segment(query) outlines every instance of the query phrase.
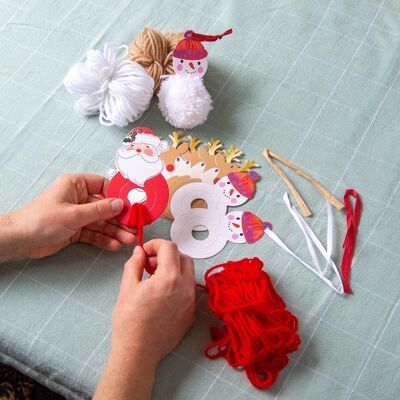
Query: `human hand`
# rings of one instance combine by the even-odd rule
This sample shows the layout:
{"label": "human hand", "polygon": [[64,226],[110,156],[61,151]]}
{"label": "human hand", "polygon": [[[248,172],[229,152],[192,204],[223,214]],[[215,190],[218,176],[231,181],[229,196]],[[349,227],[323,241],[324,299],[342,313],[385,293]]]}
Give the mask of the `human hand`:
{"label": "human hand", "polygon": [[120,214],[123,208],[123,201],[119,199],[104,199],[108,181],[103,177],[91,174],[67,174],[56,179],[54,183],[24,208],[8,215],[10,224],[18,234],[18,244],[17,255],[32,258],[40,258],[56,253],[61,249],[75,242],[88,243],[107,250],[116,251],[120,249],[122,244],[133,245],[136,238],[132,230],[119,226],[112,218]]}
{"label": "human hand", "polygon": [[[189,257],[179,253],[174,243],[164,240],[156,239],[144,244],[144,249],[137,246],[132,257],[126,262],[120,288],[120,292],[114,309],[112,325],[112,344],[107,363],[94,396],[92,400],[118,399],[123,400],[145,400],[150,399],[156,368],[160,360],[176,346],[194,321],[195,295],[194,269],[193,260]],[[155,272],[149,279],[142,281],[143,271],[148,256],[151,265],[156,268]]]}
{"label": "human hand", "polygon": [[[194,321],[195,297],[194,264],[190,257],[179,253],[176,246],[173,242],[160,239],[155,239],[144,244],[144,249],[137,246],[132,257],[126,262],[121,283],[120,291],[113,315],[112,352],[122,354],[128,357],[137,358],[141,353],[146,359],[146,363],[156,366],[160,360],[175,348]],[[143,271],[148,256],[151,264],[156,268],[155,272],[149,279],[142,281]]]}

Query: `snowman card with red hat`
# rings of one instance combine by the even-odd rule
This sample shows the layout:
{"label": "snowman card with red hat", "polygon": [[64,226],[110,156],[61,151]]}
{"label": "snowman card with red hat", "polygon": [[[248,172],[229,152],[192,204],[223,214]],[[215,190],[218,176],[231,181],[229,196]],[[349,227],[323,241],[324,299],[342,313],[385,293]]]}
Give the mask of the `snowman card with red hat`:
{"label": "snowman card with red hat", "polygon": [[[171,238],[177,245],[180,251],[195,258],[209,258],[220,252],[229,241],[233,243],[253,243],[260,239],[267,229],[272,229],[271,223],[262,220],[250,212],[237,211],[227,212],[227,206],[239,206],[252,199],[255,193],[256,182],[259,178],[258,172],[253,171],[247,172],[233,172],[220,179],[214,184],[201,182],[197,183],[190,183],[177,190],[172,197],[170,206],[174,221],[171,227]],[[202,199],[207,203],[207,208],[192,208],[192,202],[198,199]],[[198,239],[193,236],[193,231],[209,231],[206,239]]]}
{"label": "snowman card with red hat", "polygon": [[212,100],[210,95],[206,89],[202,80],[208,68],[207,51],[201,42],[214,42],[232,33],[232,29],[228,29],[223,33],[219,35],[207,35],[196,33],[191,30],[186,31],[183,38],[176,46],[172,54],[173,62],[174,75],[165,76],[158,94],[160,111],[166,120],[173,126],[177,128],[188,129],[192,128],[206,121],[208,114],[212,109]]}

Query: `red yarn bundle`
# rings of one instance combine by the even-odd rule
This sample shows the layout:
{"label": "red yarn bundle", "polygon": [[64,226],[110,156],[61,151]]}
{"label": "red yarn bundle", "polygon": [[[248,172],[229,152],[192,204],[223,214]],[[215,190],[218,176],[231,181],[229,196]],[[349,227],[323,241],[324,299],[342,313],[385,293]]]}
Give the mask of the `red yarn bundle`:
{"label": "red yarn bundle", "polygon": [[[362,208],[362,203],[359,195],[355,189],[347,189],[345,192],[344,199],[346,214],[347,230],[343,246],[344,250],[342,260],[341,269],[344,291],[344,293],[349,294],[353,293],[349,283],[350,279],[350,273],[352,262],[360,220]],[[354,209],[352,206],[351,197],[354,198],[355,202]]]}
{"label": "red yarn bundle", "polygon": [[269,275],[262,270],[263,264],[259,258],[253,258],[217,265],[208,270],[205,275],[206,290],[208,291],[208,303],[211,309],[224,324],[220,327],[212,327],[211,332],[212,343],[205,348],[205,355],[212,360],[223,356],[232,368],[243,368],[250,382],[259,389],[269,388],[276,380],[279,373],[288,363],[288,354],[297,350],[301,340],[297,333],[298,325],[297,319],[291,312],[287,310],[284,302],[274,288]]}

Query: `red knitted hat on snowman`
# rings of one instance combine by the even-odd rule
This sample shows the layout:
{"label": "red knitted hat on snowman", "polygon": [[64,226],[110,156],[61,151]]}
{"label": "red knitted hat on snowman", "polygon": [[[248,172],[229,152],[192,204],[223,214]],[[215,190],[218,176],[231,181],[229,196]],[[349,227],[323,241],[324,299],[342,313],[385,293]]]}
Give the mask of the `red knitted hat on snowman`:
{"label": "red knitted hat on snowman", "polygon": [[236,190],[243,196],[250,199],[254,196],[255,190],[255,183],[260,177],[258,173],[254,171],[250,171],[248,172],[232,172],[227,175],[228,178]]}
{"label": "red knitted hat on snowman", "polygon": [[184,34],[184,38],[179,42],[174,50],[172,56],[178,58],[188,60],[200,60],[207,57],[208,53],[204,47],[201,43],[202,41],[212,42],[216,41],[224,36],[228,35],[232,33],[232,29],[229,29],[222,34],[218,35],[205,35],[196,33],[191,30],[186,31]]}
{"label": "red knitted hat on snowman", "polygon": [[123,141],[123,143],[141,143],[151,145],[155,147],[157,152],[160,153],[168,149],[168,145],[167,141],[161,139],[150,129],[146,127],[136,127],[131,130],[128,134]]}
{"label": "red knitted hat on snowman", "polygon": [[265,229],[272,229],[272,224],[269,222],[263,221],[254,214],[250,212],[244,211],[242,217],[242,229],[247,243],[251,244],[261,239],[264,234]]}

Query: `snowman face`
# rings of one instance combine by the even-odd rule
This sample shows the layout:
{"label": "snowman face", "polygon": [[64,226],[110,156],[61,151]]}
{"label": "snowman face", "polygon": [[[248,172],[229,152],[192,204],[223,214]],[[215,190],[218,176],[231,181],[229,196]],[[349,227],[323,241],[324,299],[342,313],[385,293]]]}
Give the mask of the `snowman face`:
{"label": "snowman face", "polygon": [[242,226],[242,218],[243,212],[241,211],[234,211],[229,213],[224,217],[227,219],[228,235],[227,239],[232,242],[235,243],[246,243],[246,240],[243,233]]}
{"label": "snowman face", "polygon": [[248,199],[248,198],[240,194],[232,184],[229,178],[226,176],[217,181],[215,185],[215,191],[221,196],[225,203],[229,206],[238,206],[244,204]]}
{"label": "snowman face", "polygon": [[181,59],[173,56],[173,66],[174,70],[177,75],[183,75],[196,76],[202,78],[206,73],[208,66],[208,62],[206,57],[200,60],[189,60]]}

